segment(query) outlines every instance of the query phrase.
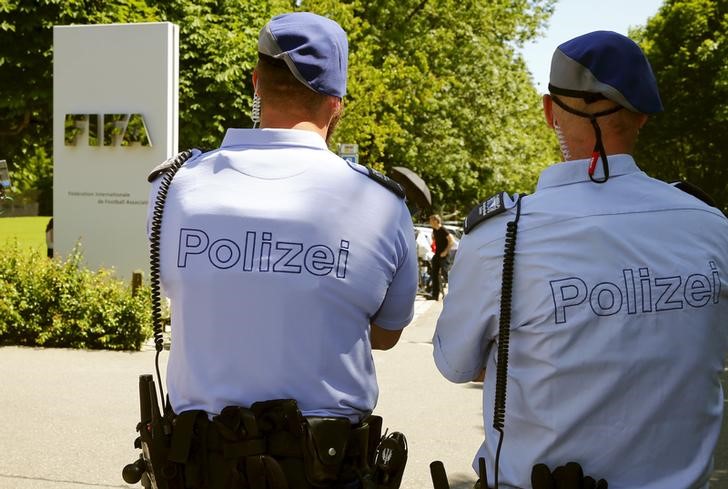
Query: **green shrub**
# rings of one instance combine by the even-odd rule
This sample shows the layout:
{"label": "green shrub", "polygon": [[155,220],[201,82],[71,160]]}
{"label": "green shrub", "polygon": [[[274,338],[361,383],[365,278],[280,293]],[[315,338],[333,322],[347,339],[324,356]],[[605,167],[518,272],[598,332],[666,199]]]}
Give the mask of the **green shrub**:
{"label": "green shrub", "polygon": [[141,346],[152,334],[151,306],[148,287],[142,287],[134,297],[129,285],[119,280],[108,270],[92,271],[82,266],[80,252],[78,248],[64,261],[57,258],[52,260],[33,250],[21,250],[17,244],[5,246],[0,254],[0,345],[16,345],[121,350],[139,350]]}

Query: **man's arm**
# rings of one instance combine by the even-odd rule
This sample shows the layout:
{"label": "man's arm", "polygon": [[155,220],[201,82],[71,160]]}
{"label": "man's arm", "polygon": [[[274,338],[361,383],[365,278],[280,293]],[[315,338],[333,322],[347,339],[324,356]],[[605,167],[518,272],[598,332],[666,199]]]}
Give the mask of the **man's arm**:
{"label": "man's arm", "polygon": [[470,235],[464,237],[460,242],[457,258],[449,278],[449,290],[433,336],[433,353],[436,365],[444,377],[453,382],[460,383],[470,382],[484,377],[484,364],[493,345],[493,334],[497,321],[499,276],[497,270],[493,268],[497,263],[487,259],[483,252],[489,252],[491,247],[483,247],[479,239]]}
{"label": "man's arm", "polygon": [[395,245],[397,257],[397,266],[382,303],[375,315],[370,318],[370,340],[372,349],[385,350],[392,348],[398,342],[402,329],[411,322],[414,315],[414,305],[416,297],[418,282],[418,274],[417,253],[412,221],[407,207],[402,204],[400,220]]}
{"label": "man's arm", "polygon": [[402,330],[388,330],[380,327],[373,323],[371,323],[371,347],[375,350],[389,350],[397,344],[401,336]]}

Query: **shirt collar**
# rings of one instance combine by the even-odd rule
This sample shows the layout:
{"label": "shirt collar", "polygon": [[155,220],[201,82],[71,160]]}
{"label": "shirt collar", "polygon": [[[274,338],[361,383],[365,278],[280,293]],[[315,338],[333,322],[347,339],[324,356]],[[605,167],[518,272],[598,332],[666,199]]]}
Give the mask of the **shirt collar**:
{"label": "shirt collar", "polygon": [[220,148],[235,146],[274,146],[307,147],[318,149],[328,150],[325,140],[318,134],[311,131],[292,129],[242,129],[232,128],[227,130]]}
{"label": "shirt collar", "polygon": [[[590,181],[588,173],[588,167],[590,162],[590,158],[564,162],[552,165],[544,170],[540,175],[536,189],[538,190],[553,187],[570,184]],[[608,156],[610,178],[640,171],[631,155],[625,154],[616,154]],[[594,178],[603,178],[603,169],[600,161],[597,165]]]}

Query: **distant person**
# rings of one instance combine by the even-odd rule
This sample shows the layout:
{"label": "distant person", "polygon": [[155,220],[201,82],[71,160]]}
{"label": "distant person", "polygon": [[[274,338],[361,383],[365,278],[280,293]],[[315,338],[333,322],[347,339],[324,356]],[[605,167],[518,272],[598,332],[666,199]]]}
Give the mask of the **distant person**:
{"label": "distant person", "polygon": [[[500,487],[521,488],[540,487],[550,487],[554,468],[572,461],[586,473],[606,480],[610,488],[641,489],[708,488],[725,403],[720,381],[728,348],[728,220],[719,210],[676,187],[642,173],[632,156],[638,134],[650,115],[663,110],[653,71],[640,48],[626,36],[598,30],[560,44],[552,58],[549,91],[543,98],[545,119],[557,134],[565,161],[542,171],[534,195],[511,197],[504,193],[488,199],[469,214],[449,283],[449,292],[433,338],[435,363],[444,376],[455,383],[484,378],[483,405],[485,439],[475,458],[484,457],[490,484],[496,476],[495,461],[500,447],[498,473]],[[505,408],[493,422],[497,382],[504,386]],[[557,487],[587,487],[580,476],[570,485]]]}
{"label": "distant person", "polygon": [[45,231],[45,238],[47,250],[47,258],[53,258],[54,254],[54,246],[53,241],[54,243],[53,230],[53,217],[48,222]]}
{"label": "distant person", "polygon": [[[413,317],[417,283],[417,259],[412,220],[399,185],[365,167],[345,161],[330,151],[326,143],[340,116],[346,88],[348,43],[345,32],[335,21],[305,11],[276,16],[259,32],[259,55],[252,79],[255,90],[254,120],[260,119],[261,129],[228,129],[220,148],[207,153],[191,152],[170,183],[161,233],[161,280],[172,304],[172,340],[167,373],[168,395],[174,415],[184,419],[204,413],[196,422],[208,427],[221,445],[210,444],[205,455],[187,466],[213,480],[208,487],[275,487],[275,474],[282,469],[290,488],[359,489],[372,461],[366,455],[371,439],[380,440],[372,415],[379,393],[371,350],[390,350]],[[167,164],[151,175],[154,184],[150,214],[154,206]],[[226,441],[237,443],[224,458],[219,455]],[[248,478],[261,484],[248,486],[236,481]],[[263,475],[253,470],[260,465],[265,469]],[[204,440],[194,450],[205,451]]]}
{"label": "distant person", "polygon": [[441,216],[434,214],[429,217],[429,223],[432,229],[433,251],[433,256],[431,260],[431,289],[428,299],[438,301],[441,291],[441,274],[447,271],[450,251],[454,244],[453,238],[449,231],[443,226]]}

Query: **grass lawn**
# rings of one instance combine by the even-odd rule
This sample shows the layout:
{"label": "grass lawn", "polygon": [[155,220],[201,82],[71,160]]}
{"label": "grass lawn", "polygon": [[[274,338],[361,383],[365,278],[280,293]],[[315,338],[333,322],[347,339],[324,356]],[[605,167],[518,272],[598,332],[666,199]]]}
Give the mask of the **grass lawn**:
{"label": "grass lawn", "polygon": [[16,240],[21,249],[26,248],[31,248],[40,252],[44,255],[46,254],[45,229],[50,217],[40,217],[0,217],[0,247],[4,247],[10,245]]}

